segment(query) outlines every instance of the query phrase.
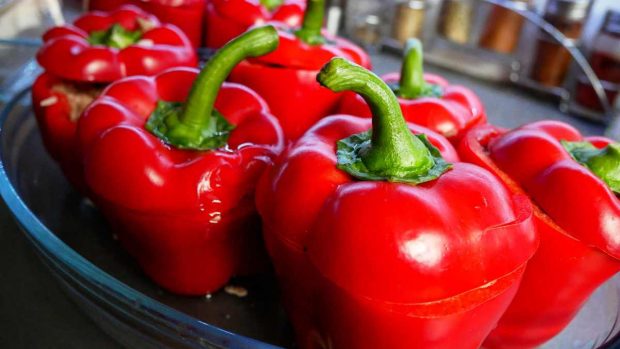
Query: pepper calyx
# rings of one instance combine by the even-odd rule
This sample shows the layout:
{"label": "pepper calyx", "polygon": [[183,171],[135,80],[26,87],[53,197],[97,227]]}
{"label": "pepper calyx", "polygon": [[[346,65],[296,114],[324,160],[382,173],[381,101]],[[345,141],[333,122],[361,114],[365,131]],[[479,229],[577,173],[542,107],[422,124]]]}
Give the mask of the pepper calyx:
{"label": "pepper calyx", "polygon": [[426,97],[440,98],[444,95],[443,87],[439,85],[434,84],[426,83],[423,89],[418,92],[414,97],[408,97],[402,93],[400,83],[395,82],[388,84],[393,93],[399,97],[404,99],[408,99],[408,100]]}
{"label": "pepper calyx", "polygon": [[425,171],[418,172],[405,169],[400,173],[374,173],[369,170],[362,159],[363,153],[371,146],[372,131],[370,130],[365,132],[353,135],[345,139],[341,140],[337,143],[337,154],[338,168],[348,173],[357,179],[366,180],[401,182],[413,184],[419,184],[431,181],[436,179],[442,174],[451,168],[451,164],[445,161],[438,149],[429,142],[427,136],[423,134],[419,135],[414,135],[427,147],[433,158],[433,166]]}
{"label": "pepper calyx", "polygon": [[601,149],[597,148],[590,142],[573,142],[561,141],[563,146],[574,160],[587,168],[599,178],[608,185],[611,190],[616,194],[620,194],[620,143],[612,143]]}
{"label": "pepper calyx", "polygon": [[126,29],[118,23],[116,23],[106,30],[96,31],[90,32],[87,41],[92,45],[101,45],[119,49],[123,49],[137,43],[141,38],[144,33],[140,30],[131,31]]}
{"label": "pepper calyx", "polygon": [[228,122],[221,113],[214,109],[211,116],[208,120],[208,124],[204,127],[199,127],[193,128],[180,122],[179,117],[183,113],[184,103],[178,102],[158,101],[156,109],[146,123],[145,128],[168,144],[174,144],[178,149],[206,150],[215,149],[224,147],[227,143],[230,132],[234,129],[234,125]]}

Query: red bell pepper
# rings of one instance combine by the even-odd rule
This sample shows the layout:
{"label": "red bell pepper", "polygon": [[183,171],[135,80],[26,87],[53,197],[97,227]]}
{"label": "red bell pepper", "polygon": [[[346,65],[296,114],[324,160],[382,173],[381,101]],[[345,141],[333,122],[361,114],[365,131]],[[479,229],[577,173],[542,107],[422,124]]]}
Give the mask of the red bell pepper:
{"label": "red bell pepper", "polygon": [[230,77],[230,81],[242,83],[255,90],[266,100],[274,114],[279,120],[286,137],[293,140],[299,137],[320,119],[334,110],[341,96],[317,84],[316,77],[321,67],[332,58],[337,56],[349,59],[365,67],[370,67],[370,60],[367,54],[358,47],[343,39],[322,34],[321,27],[323,22],[324,0],[310,0],[307,4],[303,25],[300,29],[295,30],[283,28],[279,29],[280,45],[275,52],[258,58],[242,62],[233,71]]}
{"label": "red bell pepper", "polygon": [[284,152],[275,167],[265,172],[257,190],[257,207],[263,219],[265,240],[283,288],[286,304],[296,329],[300,348],[364,349],[369,348],[478,348],[513,298],[526,264],[536,249],[538,241],[531,223],[531,205],[524,195],[513,195],[489,172],[479,167],[459,162],[447,140],[425,128],[405,123],[396,98],[387,85],[371,72],[337,57],[324,67],[317,80],[334,91],[351,90],[361,94],[373,108],[372,132],[370,119],[343,115],[324,118]]}
{"label": "red bell pepper", "polygon": [[[459,153],[463,160],[485,167],[496,175],[516,194],[527,192],[534,203],[534,221],[541,238],[540,248],[529,264],[516,298],[485,343],[486,348],[534,348],[555,336],[571,321],[586,300],[597,287],[620,270],[620,206],[617,195],[617,181],[614,189],[586,168],[571,158],[571,153],[564,148],[561,141],[582,142],[574,153],[577,158],[582,153],[599,154],[592,157],[590,162],[599,168],[603,162],[611,166],[606,171],[618,180],[618,144],[612,145],[603,151],[595,150],[607,146],[612,141],[600,137],[584,138],[571,126],[556,121],[544,121],[530,124],[509,132],[496,126],[486,125],[475,127],[466,135],[459,147]],[[568,148],[575,147],[567,143]]]}
{"label": "red bell pepper", "polygon": [[57,160],[72,184],[83,191],[84,186],[75,139],[76,121],[83,110],[100,92],[106,84],[122,77],[137,74],[155,74],[174,66],[195,66],[198,60],[186,37],[176,28],[166,25],[160,25],[156,18],[132,6],[128,6],[109,13],[91,12],[77,19],[73,25],[54,27],[44,34],[44,44],[36,56],[45,71],[34,83],[32,91],[33,105],[46,147],[53,158]]}
{"label": "red bell pepper", "polygon": [[[423,69],[422,47],[420,41],[411,38],[406,47],[401,73],[390,73],[382,76],[398,97],[400,106],[406,120],[429,128],[447,137],[453,144],[457,144],[462,135],[472,126],[486,123],[486,117],[482,103],[472,91],[462,86],[451,85],[444,79],[436,75],[424,74]],[[361,96],[348,91],[343,98],[338,110],[341,113],[365,117],[371,117],[370,109]]]}
{"label": "red bell pepper", "polygon": [[233,38],[241,34],[251,27],[255,25],[267,22],[281,22],[291,27],[295,27],[300,25],[302,21],[305,8],[305,0],[211,0],[207,5],[207,18],[205,22],[205,47],[216,48],[221,47]]}
{"label": "red bell pepper", "polygon": [[241,85],[223,82],[233,66],[243,59],[272,51],[277,47],[278,37],[275,28],[268,26],[245,33],[220,50],[199,74],[196,69],[174,69],[153,77],[132,77],[115,82],[85,111],[77,127],[86,180],[95,202],[118,232],[119,240],[152,279],[166,289],[178,294],[203,295],[222,287],[233,274],[242,273],[257,265],[255,257],[263,251],[254,199],[254,189],[262,170],[283,147],[283,136],[275,118],[269,112],[266,103],[253,91]]}
{"label": "red bell pepper", "polygon": [[47,31],[43,36],[44,44],[37,54],[37,61],[47,72],[64,79],[76,81],[101,82],[110,82],[131,75],[153,75],[171,67],[182,66],[195,66],[197,62],[195,53],[187,38],[176,27],[161,23],[154,17],[133,6],[126,6],[108,13],[100,12],[90,12],[77,19],[73,25],[55,27]]}
{"label": "red bell pepper", "polygon": [[129,4],[137,6],[154,15],[163,22],[173,24],[183,31],[189,39],[194,47],[200,47],[202,43],[202,29],[204,24],[206,0],[88,0],[88,6],[89,10],[109,11],[115,10],[125,4]]}

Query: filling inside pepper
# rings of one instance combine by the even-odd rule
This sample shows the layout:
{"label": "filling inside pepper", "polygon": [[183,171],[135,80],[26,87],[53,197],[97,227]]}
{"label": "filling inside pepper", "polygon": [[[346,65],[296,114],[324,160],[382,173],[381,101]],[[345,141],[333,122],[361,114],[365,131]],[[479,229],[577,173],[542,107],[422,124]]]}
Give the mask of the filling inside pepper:
{"label": "filling inside pepper", "polygon": [[[54,92],[60,93],[66,97],[70,112],[69,117],[72,122],[76,122],[82,113],[86,108],[95,98],[101,94],[103,87],[98,85],[73,83],[65,81],[60,83],[54,84],[51,89]],[[49,106],[57,102],[53,96],[47,99],[42,101],[41,104],[46,104]]]}
{"label": "filling inside pepper", "polygon": [[442,87],[434,84],[427,83],[424,78],[423,63],[423,50],[421,42],[416,39],[409,39],[405,47],[404,52],[403,63],[401,69],[400,82],[390,84],[390,87],[397,96],[406,99],[413,99],[423,97],[433,97],[440,98],[443,94]]}
{"label": "filling inside pepper", "polygon": [[620,194],[620,143],[612,143],[601,149],[597,148],[591,142],[570,142],[562,141],[562,144],[574,159],[594,173],[599,178],[604,181],[617,196]]}

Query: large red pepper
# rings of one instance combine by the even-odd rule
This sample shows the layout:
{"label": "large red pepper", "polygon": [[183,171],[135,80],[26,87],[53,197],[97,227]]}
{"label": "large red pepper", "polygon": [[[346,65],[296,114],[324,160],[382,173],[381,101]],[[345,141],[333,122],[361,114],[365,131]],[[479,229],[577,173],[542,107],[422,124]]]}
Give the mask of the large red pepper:
{"label": "large red pepper", "polygon": [[220,50],[200,73],[193,69],[174,69],[153,77],[132,77],[114,83],[85,111],[79,122],[78,131],[86,179],[94,201],[117,230],[120,241],[151,278],[164,288],[179,294],[198,295],[209,293],[224,285],[232,275],[245,272],[257,265],[255,257],[263,251],[257,215],[254,204],[254,188],[264,168],[283,147],[283,136],[275,118],[269,113],[267,105],[255,92],[241,85],[223,82],[233,66],[243,59],[272,51],[277,47],[278,37],[274,28],[269,26],[247,32]]}
{"label": "large red pepper", "polygon": [[[424,74],[422,66],[422,47],[420,41],[411,38],[406,47],[401,73],[390,73],[382,76],[398,97],[400,106],[406,120],[429,128],[444,135],[454,144],[458,144],[459,140],[468,129],[475,125],[487,123],[483,105],[475,94],[465,87],[454,85],[449,85],[446,80],[436,75]],[[349,91],[343,98],[338,110],[341,113],[367,117],[371,117],[371,111],[361,96]]]}
{"label": "large red pepper", "polygon": [[[615,161],[602,160],[610,164],[615,162],[615,175],[617,181],[619,164],[617,144],[603,152],[594,149],[606,147],[612,141],[600,137],[584,138],[571,126],[556,121],[543,121],[530,124],[510,132],[491,125],[478,126],[470,131],[460,144],[459,153],[463,160],[485,167],[499,177],[515,193],[527,192],[535,203],[534,220],[541,239],[540,248],[529,264],[515,300],[485,343],[487,348],[534,348],[555,336],[570,322],[593,291],[602,283],[620,270],[620,205],[617,197],[607,184],[586,168],[571,158],[571,154],[563,146],[561,141],[576,142],[588,142],[580,146],[591,154],[615,153]],[[596,163],[606,155],[598,155],[599,160],[590,160]]]}
{"label": "large red pepper", "polygon": [[266,100],[274,114],[279,120],[287,139],[297,139],[321,118],[326,116],[334,110],[341,96],[317,84],[316,77],[321,67],[332,58],[337,56],[346,58],[366,67],[370,67],[370,60],[367,54],[358,47],[343,39],[323,35],[321,29],[323,21],[324,0],[309,0],[302,28],[295,30],[285,28],[279,29],[280,47],[274,52],[259,58],[242,62],[232,72],[229,80],[244,84],[258,92]]}
{"label": "large red pepper", "polygon": [[186,37],[176,28],[166,25],[161,25],[156,18],[131,5],[109,13],[97,12],[88,13],[76,20],[73,25],[55,27],[47,31],[43,36],[44,44],[37,55],[37,60],[46,71],[34,83],[32,91],[33,105],[46,147],[54,159],[58,161],[63,171],[73,184],[80,189],[84,188],[75,139],[76,122],[83,109],[98,95],[106,84],[126,76],[140,74],[152,75],[174,66],[195,66],[197,62],[196,56]]}
{"label": "large red pepper", "polygon": [[[286,304],[296,329],[300,348],[364,349],[369,348],[478,348],[513,298],[526,264],[539,243],[531,222],[531,205],[525,196],[511,194],[497,178],[483,168],[459,162],[447,140],[425,128],[406,124],[394,94],[377,76],[338,57],[325,67],[318,78],[322,84],[336,91],[351,90],[361,94],[373,108],[372,132],[368,132],[372,120],[343,115],[325,118],[289,147],[277,162],[262,178],[257,191],[257,206],[263,219],[265,240],[283,288]],[[412,136],[411,131],[428,135]]]}
{"label": "large red pepper", "polygon": [[88,6],[89,10],[109,11],[115,10],[125,4],[135,5],[156,16],[163,22],[173,24],[183,31],[189,39],[194,47],[200,47],[202,43],[202,33],[204,24],[206,0],[88,0]]}
{"label": "large red pepper", "polygon": [[205,43],[206,47],[217,48],[225,44],[231,39],[239,35],[244,32],[249,28],[255,25],[267,22],[281,22],[291,27],[295,27],[300,25],[302,21],[305,8],[305,0],[211,0],[207,5],[207,17],[205,23]]}

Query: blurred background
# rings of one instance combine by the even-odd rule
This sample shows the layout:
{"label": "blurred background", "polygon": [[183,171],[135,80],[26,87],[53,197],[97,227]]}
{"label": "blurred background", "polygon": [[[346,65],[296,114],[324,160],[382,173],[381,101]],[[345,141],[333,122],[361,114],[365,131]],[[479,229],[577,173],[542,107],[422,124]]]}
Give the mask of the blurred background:
{"label": "blurred background", "polygon": [[[471,0],[425,0],[391,1],[353,0],[340,0],[340,4],[345,10],[344,28],[350,36],[366,45],[378,45],[384,49],[398,49],[408,37],[418,37],[424,41],[426,62],[486,80],[513,83],[557,100],[562,110],[595,120],[605,121],[604,106],[598,99],[585,74],[575,63],[565,46],[574,45],[584,54],[601,82],[612,107],[620,89],[620,0],[505,0],[493,1]],[[545,32],[541,26],[550,25],[567,39],[562,42]]]}

